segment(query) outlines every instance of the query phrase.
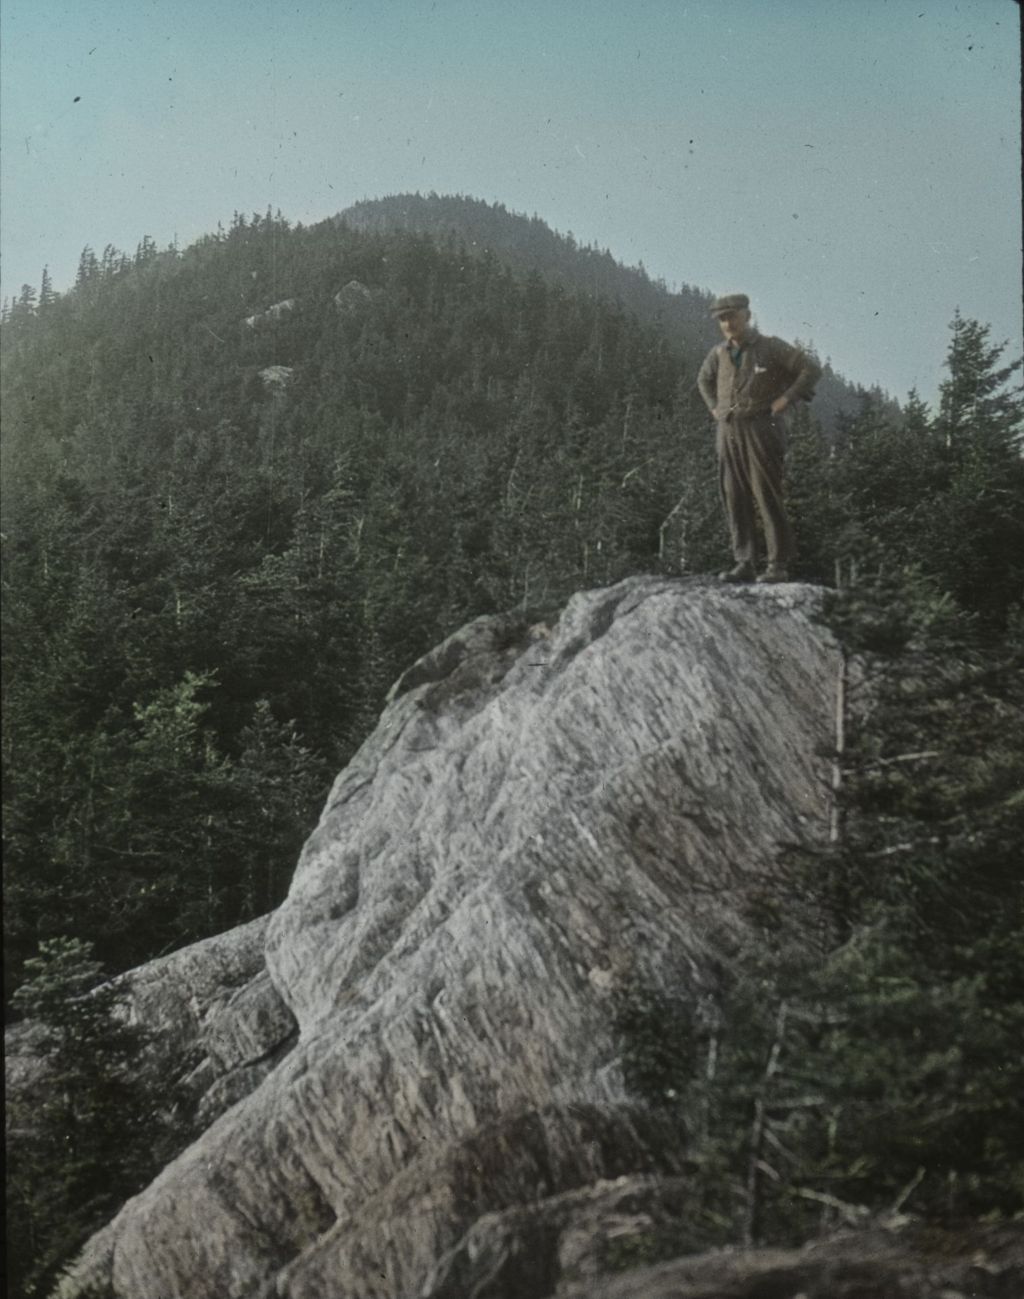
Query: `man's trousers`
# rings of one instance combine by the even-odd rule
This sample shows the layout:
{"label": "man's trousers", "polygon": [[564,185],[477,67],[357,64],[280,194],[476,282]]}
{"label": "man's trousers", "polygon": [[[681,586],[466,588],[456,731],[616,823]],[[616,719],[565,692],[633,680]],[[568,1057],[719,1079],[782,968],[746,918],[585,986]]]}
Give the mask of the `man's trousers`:
{"label": "man's trousers", "polygon": [[760,515],[764,529],[768,563],[786,566],[795,554],[795,539],[783,505],[783,472],[785,449],[785,433],[780,420],[766,412],[747,416],[733,415],[729,421],[717,421],[717,443],[720,491],[729,526],[734,558],[739,563],[755,563],[757,556],[755,506]]}

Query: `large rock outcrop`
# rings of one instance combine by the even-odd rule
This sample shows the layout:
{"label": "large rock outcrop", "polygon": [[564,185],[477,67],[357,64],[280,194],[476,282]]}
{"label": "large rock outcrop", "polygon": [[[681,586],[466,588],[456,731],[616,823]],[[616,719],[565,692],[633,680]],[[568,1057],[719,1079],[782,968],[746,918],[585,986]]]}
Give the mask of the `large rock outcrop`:
{"label": "large rock outcrop", "polygon": [[[828,832],[828,762],[839,649],[815,619],[819,593],[808,587],[732,588],[698,580],[637,578],[574,597],[559,617],[536,622],[511,616],[476,620],[412,668],[396,686],[379,726],[339,778],[298,864],[290,894],[266,928],[264,989],[234,997],[240,1016],[254,999],[269,1017],[257,1044],[265,1075],[91,1242],[62,1294],[82,1294],[88,1282],[109,1284],[120,1299],[410,1299],[414,1296],[547,1294],[456,1279],[480,1254],[473,1234],[498,1221],[512,1255],[523,1254],[515,1233],[545,1202],[549,1258],[579,1257],[579,1212],[600,1203],[615,1220],[641,1212],[625,1193],[643,1191],[646,1214],[668,1213],[686,1175],[656,1118],[632,1106],[624,1092],[612,1022],[615,990],[631,977],[703,998],[749,931],[744,911],[783,844],[821,840]],[[218,1034],[244,1065],[254,1049],[243,1031],[231,1036],[232,998],[218,1005]]]}

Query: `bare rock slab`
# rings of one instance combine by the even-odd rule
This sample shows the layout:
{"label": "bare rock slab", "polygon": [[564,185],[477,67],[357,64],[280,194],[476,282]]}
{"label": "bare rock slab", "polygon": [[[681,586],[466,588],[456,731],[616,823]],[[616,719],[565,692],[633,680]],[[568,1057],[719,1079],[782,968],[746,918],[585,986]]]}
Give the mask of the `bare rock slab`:
{"label": "bare rock slab", "polygon": [[[615,989],[634,977],[699,998],[712,988],[723,961],[750,936],[746,912],[751,892],[764,889],[780,846],[821,841],[829,829],[827,763],[840,651],[816,619],[820,591],[795,585],[743,590],[697,580],[638,578],[579,595],[555,618],[480,618],[437,648],[398,682],[378,727],[339,778],[297,867],[289,896],[267,925],[264,948],[269,987],[298,1027],[298,1042],[114,1220],[94,1245],[90,1269],[122,1299],[314,1299],[404,1299],[422,1293],[440,1262],[481,1218],[622,1177],[675,1176],[670,1148],[625,1096],[612,1021]],[[291,1023],[255,986],[204,1020],[209,1049],[223,1062],[244,1059]],[[73,1277],[61,1293],[83,1294]]]}

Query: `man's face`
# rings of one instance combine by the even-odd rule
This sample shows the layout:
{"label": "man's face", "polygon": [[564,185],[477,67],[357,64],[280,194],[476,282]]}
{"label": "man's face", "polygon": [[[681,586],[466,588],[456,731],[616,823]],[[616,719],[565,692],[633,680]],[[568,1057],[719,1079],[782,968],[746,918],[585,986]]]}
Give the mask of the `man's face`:
{"label": "man's face", "polygon": [[717,318],[724,337],[729,341],[740,341],[746,333],[750,316],[750,311],[742,309],[720,313]]}

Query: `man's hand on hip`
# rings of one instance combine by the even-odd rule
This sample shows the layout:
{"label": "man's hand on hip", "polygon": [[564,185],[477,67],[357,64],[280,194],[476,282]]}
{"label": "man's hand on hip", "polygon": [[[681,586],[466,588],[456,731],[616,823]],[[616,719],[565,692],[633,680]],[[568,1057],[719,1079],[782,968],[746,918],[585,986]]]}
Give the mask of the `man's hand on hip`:
{"label": "man's hand on hip", "polygon": [[780,414],[788,407],[789,403],[788,397],[781,396],[771,403],[771,414]]}

